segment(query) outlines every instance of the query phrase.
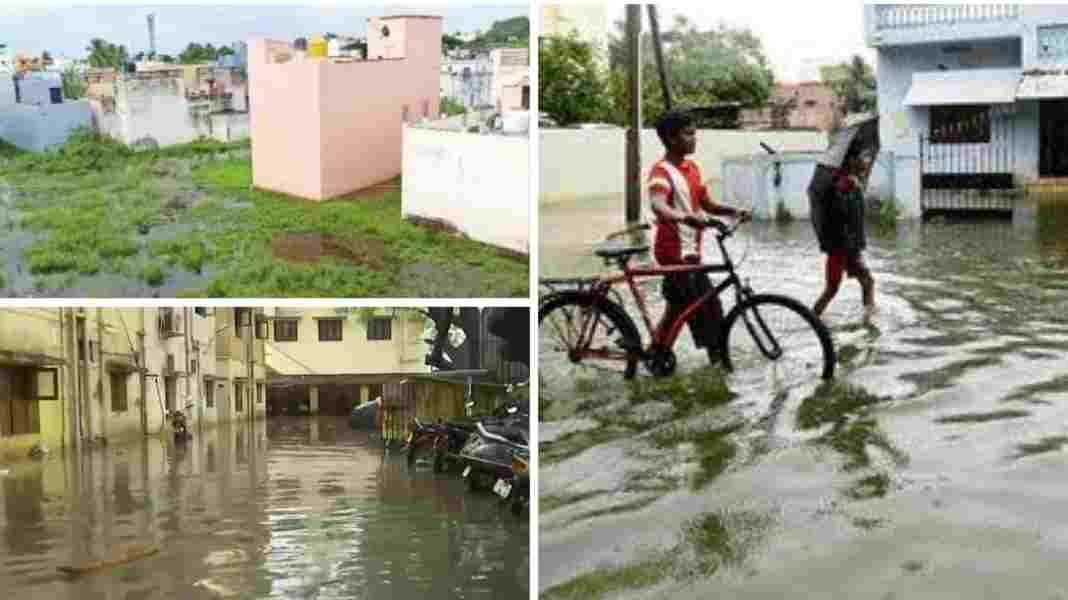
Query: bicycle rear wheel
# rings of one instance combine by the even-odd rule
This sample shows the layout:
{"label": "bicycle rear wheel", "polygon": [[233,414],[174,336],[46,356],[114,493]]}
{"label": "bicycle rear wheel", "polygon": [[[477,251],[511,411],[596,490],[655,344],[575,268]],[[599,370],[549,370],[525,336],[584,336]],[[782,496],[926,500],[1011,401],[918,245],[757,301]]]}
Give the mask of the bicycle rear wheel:
{"label": "bicycle rear wheel", "polygon": [[787,384],[809,381],[819,378],[828,379],[833,377],[836,358],[830,333],[824,324],[805,306],[792,298],[776,295],[755,295],[735,306],[724,322],[723,364],[729,370],[743,370],[751,367],[764,369],[766,377]]}
{"label": "bicycle rear wheel", "polygon": [[539,375],[544,382],[553,387],[570,386],[583,379],[601,380],[606,375],[620,375],[627,380],[635,376],[641,348],[641,339],[637,327],[621,306],[607,299],[578,292],[560,292],[546,299],[539,308]]}

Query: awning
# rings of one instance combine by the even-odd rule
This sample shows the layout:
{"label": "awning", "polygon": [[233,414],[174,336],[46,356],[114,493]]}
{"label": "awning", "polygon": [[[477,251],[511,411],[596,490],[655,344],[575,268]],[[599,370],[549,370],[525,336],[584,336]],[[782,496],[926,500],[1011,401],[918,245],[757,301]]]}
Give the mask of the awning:
{"label": "awning", "polygon": [[1025,72],[1017,92],[1017,98],[1023,100],[1062,98],[1068,98],[1068,70],[1035,70]]}
{"label": "awning", "polygon": [[1015,102],[1022,75],[1020,69],[969,69],[962,70],[914,73],[912,85],[904,101],[904,106],[922,106],[988,104],[1011,104]]}

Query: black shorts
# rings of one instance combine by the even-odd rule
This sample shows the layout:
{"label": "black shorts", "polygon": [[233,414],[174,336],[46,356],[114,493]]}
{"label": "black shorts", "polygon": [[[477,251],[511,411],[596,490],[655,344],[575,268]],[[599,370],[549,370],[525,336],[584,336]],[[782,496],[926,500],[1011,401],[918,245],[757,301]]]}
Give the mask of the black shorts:
{"label": "black shorts", "polygon": [[[670,321],[674,321],[691,304],[714,289],[706,273],[674,273],[664,277],[662,285],[662,294],[667,302]],[[688,323],[696,347],[708,347],[718,344],[720,327],[722,319],[722,306],[717,295],[713,295],[711,300],[693,314]]]}

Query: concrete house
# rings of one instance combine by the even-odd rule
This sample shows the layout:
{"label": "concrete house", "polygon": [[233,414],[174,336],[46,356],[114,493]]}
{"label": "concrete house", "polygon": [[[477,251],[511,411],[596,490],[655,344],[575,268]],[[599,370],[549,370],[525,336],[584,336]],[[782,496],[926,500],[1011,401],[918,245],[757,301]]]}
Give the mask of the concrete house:
{"label": "concrete house", "polygon": [[317,201],[330,199],[389,180],[401,174],[402,126],[439,116],[442,18],[431,16],[395,16],[369,19],[367,59],[303,56],[286,41],[258,39],[249,44],[249,62],[253,182],[257,187]]}
{"label": "concrete house", "polygon": [[892,190],[907,215],[914,216],[948,207],[1012,209],[1014,190],[1068,176],[1068,69],[1068,5],[994,4],[925,5],[869,4],[864,9],[867,43],[876,50],[878,98],[883,156],[880,161],[890,166]]}
{"label": "concrete house", "polygon": [[423,340],[425,319],[419,314],[380,309],[372,312],[328,309],[280,308],[268,309],[271,333],[266,359],[270,372],[268,400],[272,414],[298,414],[302,413],[347,416],[353,407],[381,397],[384,384],[400,381],[413,374],[430,372],[424,361],[427,346]]}
{"label": "concrete house", "polygon": [[141,64],[136,72],[116,74],[109,70],[90,71],[88,95],[92,109],[94,126],[100,131],[134,147],[162,147],[191,142],[199,138],[210,137],[226,142],[248,138],[249,134],[245,78],[240,68],[202,65]]}
{"label": "concrete house", "polygon": [[39,152],[64,144],[71,132],[80,127],[89,127],[91,123],[90,106],[86,100],[69,101],[64,97],[61,77],[58,73],[42,71],[25,71],[14,75],[0,68],[0,138],[24,150]]}
{"label": "concrete house", "polygon": [[[185,412],[193,428],[265,415],[263,343],[248,326],[235,327],[235,323],[249,323],[250,309],[159,308],[4,308],[0,314],[0,461],[25,457],[33,446],[41,444],[53,451],[89,443],[119,443],[162,431],[166,412],[177,409]],[[254,384],[249,386],[250,368]]]}

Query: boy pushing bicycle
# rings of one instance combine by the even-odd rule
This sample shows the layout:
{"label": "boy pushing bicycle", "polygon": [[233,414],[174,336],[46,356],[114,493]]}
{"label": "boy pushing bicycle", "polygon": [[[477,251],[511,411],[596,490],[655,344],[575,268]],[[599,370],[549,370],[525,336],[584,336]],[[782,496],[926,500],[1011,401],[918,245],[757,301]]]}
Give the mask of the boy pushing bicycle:
{"label": "boy pushing bicycle", "polygon": [[[696,131],[692,118],[683,111],[668,111],[657,121],[656,131],[666,150],[665,157],[653,165],[648,182],[650,205],[655,218],[654,258],[662,266],[701,263],[704,226],[703,221],[708,215],[733,217],[743,222],[751,218],[751,211],[719,205],[712,200],[706,186],[702,183],[700,167],[685,157],[696,152]],[[673,273],[664,278],[662,292],[668,305],[659,325],[660,333],[670,327],[687,306],[713,289],[706,273]],[[710,301],[705,303],[688,322],[695,346],[706,349],[711,363],[719,362],[723,311],[718,295],[713,294]]]}

